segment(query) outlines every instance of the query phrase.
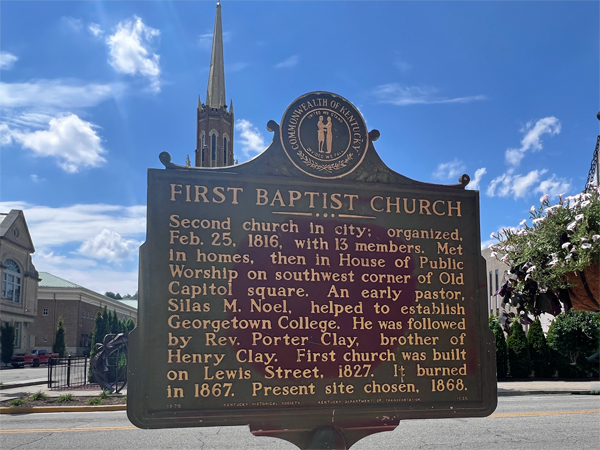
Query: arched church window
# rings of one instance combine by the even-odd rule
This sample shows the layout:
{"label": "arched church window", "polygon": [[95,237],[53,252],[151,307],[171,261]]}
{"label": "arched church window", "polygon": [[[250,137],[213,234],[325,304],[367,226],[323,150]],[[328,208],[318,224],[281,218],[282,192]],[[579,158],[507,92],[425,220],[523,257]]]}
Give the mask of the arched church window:
{"label": "arched church window", "polygon": [[212,134],[211,139],[211,166],[213,166],[214,168],[216,161],[216,152],[217,148],[216,138],[216,134]]}
{"label": "arched church window", "polygon": [[7,259],[4,264],[6,267],[3,272],[2,287],[2,298],[8,299],[10,301],[16,303],[21,303],[21,296],[22,278],[21,271],[17,263],[11,259]]}
{"label": "arched church window", "polygon": [[204,166],[205,164],[205,150],[206,148],[205,135],[203,131],[201,138],[201,153],[200,166]]}
{"label": "arched church window", "polygon": [[223,159],[224,165],[228,165],[227,157],[228,151],[228,142],[227,137],[224,137],[223,140]]}

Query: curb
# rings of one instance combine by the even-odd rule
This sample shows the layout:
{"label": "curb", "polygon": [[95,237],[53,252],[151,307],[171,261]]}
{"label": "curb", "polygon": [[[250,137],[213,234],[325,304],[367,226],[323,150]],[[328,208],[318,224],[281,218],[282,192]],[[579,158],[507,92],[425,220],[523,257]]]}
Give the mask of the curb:
{"label": "curb", "polygon": [[111,411],[127,411],[127,405],[97,405],[95,406],[61,406],[53,407],[55,406],[47,407],[0,407],[0,414],[19,414],[42,413],[67,412],[88,412]]}

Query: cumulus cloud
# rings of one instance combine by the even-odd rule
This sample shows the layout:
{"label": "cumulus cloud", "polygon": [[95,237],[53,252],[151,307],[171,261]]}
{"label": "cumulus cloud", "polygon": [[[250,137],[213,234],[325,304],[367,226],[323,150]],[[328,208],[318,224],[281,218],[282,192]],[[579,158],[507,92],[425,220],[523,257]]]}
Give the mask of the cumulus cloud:
{"label": "cumulus cloud", "polygon": [[122,91],[123,86],[119,84],[114,85],[91,83],[87,84],[78,80],[68,79],[58,79],[56,80],[39,80],[21,83],[6,83],[0,82],[0,104],[5,108],[33,107],[38,108],[48,107],[61,108],[77,108],[94,106]]}
{"label": "cumulus cloud", "polygon": [[562,193],[568,192],[572,185],[565,179],[556,177],[554,173],[550,178],[543,181],[538,186],[535,191],[536,193],[547,194],[551,197],[555,196]]}
{"label": "cumulus cloud", "polygon": [[8,70],[12,68],[14,64],[18,59],[18,57],[11,53],[6,51],[0,51],[0,70]]}
{"label": "cumulus cloud", "polygon": [[31,149],[36,157],[52,157],[58,160],[58,165],[67,172],[72,173],[77,172],[82,168],[99,166],[106,162],[103,156],[107,151],[102,147],[101,140],[95,131],[96,126],[81,119],[74,114],[52,118],[49,122],[47,130],[39,130],[32,132],[17,130],[7,130],[11,138],[25,148]]}
{"label": "cumulus cloud", "polygon": [[150,83],[150,88],[153,92],[160,93],[160,76],[159,55],[152,52],[151,47],[155,39],[160,35],[160,31],[144,24],[141,18],[135,16],[131,19],[121,21],[116,28],[116,32],[112,35],[108,36],[106,41],[109,48],[110,57],[109,62],[117,72],[127,74],[133,76],[138,75],[147,78]]}
{"label": "cumulus cloud", "polygon": [[487,195],[491,197],[497,196],[500,197],[508,197],[512,195],[515,199],[520,197],[524,198],[526,194],[533,190],[532,186],[540,181],[540,177],[547,171],[545,170],[535,170],[523,175],[517,174],[515,175],[506,173],[501,175],[493,180],[488,187],[487,191]]}
{"label": "cumulus cloud", "polygon": [[476,170],[474,180],[473,178],[470,182],[466,187],[466,189],[473,190],[479,190],[480,183],[482,178],[485,173],[486,175],[486,168],[480,168]]}
{"label": "cumulus cloud", "polygon": [[236,121],[235,128],[239,134],[240,138],[238,142],[241,147],[241,150],[247,158],[249,158],[265,150],[266,146],[264,138],[256,127],[250,122],[244,119]]}
{"label": "cumulus cloud", "polygon": [[460,175],[464,174],[465,166],[463,162],[456,159],[452,160],[454,161],[439,164],[436,170],[433,174],[434,177],[439,179],[446,180],[457,180]]}
{"label": "cumulus cloud", "polygon": [[275,65],[274,67],[278,69],[285,68],[291,68],[296,66],[299,62],[299,56],[295,55],[294,55]]}
{"label": "cumulus cloud", "polygon": [[80,247],[78,251],[82,254],[97,259],[102,259],[111,262],[119,262],[127,260],[133,260],[137,252],[141,242],[131,239],[125,239],[118,233],[113,230],[103,229],[99,234],[85,241]]}
{"label": "cumulus cloud", "polygon": [[92,22],[90,23],[89,23],[87,28],[89,33],[94,36],[94,37],[99,38],[104,34],[104,32],[99,24]]}
{"label": "cumulus cloud", "polygon": [[480,95],[463,97],[447,98],[436,95],[438,91],[436,88],[424,86],[404,86],[394,83],[377,86],[374,91],[375,96],[378,97],[380,103],[387,103],[399,106],[403,106],[419,104],[465,103],[476,101],[486,100],[488,98],[484,95]]}
{"label": "cumulus cloud", "polygon": [[[210,31],[206,33],[201,35],[200,35],[198,39],[198,43],[199,47],[205,50],[210,50],[212,47],[213,33],[214,32]],[[223,42],[225,43],[231,41],[231,32],[224,31],[222,32]]]}
{"label": "cumulus cloud", "polygon": [[534,125],[533,121],[528,122],[525,127],[521,130],[525,135],[521,141],[521,148],[510,148],[506,150],[505,155],[506,162],[509,166],[516,167],[518,166],[528,150],[537,151],[542,149],[541,135],[547,134],[553,136],[561,132],[561,122],[554,116],[539,119]]}

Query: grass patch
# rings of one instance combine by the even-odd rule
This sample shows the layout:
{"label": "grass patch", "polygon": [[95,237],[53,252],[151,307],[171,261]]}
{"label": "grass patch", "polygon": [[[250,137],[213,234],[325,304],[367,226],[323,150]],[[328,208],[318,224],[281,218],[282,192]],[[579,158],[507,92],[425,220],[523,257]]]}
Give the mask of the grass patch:
{"label": "grass patch", "polygon": [[41,391],[38,391],[38,392],[30,396],[30,399],[33,400],[46,400],[49,398],[47,394]]}
{"label": "grass patch", "polygon": [[92,405],[101,405],[102,403],[102,398],[94,397],[96,398],[90,398],[87,400],[87,404]]}
{"label": "grass patch", "polygon": [[105,389],[99,394],[99,398],[101,399],[105,399],[109,398],[111,392]]}
{"label": "grass patch", "polygon": [[9,404],[11,406],[22,406],[26,404],[27,402],[27,400],[20,398],[19,399],[15,399],[10,401]]}
{"label": "grass patch", "polygon": [[75,399],[74,395],[72,393],[68,393],[62,395],[57,398],[56,402],[61,403],[72,401],[76,400]]}

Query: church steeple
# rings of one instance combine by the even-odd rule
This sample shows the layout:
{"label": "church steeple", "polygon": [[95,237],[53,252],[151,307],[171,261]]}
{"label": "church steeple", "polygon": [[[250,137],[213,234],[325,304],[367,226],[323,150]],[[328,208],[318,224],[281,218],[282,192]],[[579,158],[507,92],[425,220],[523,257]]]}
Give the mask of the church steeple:
{"label": "church steeple", "polygon": [[219,108],[226,105],[224,64],[223,49],[222,23],[221,18],[221,6],[219,1],[216,6],[216,14],[213,37],[212,48],[207,94],[207,105],[211,108]]}
{"label": "church steeple", "polygon": [[229,112],[227,108],[225,89],[225,81],[223,47],[223,39],[221,15],[221,5],[219,1],[216,6],[216,12],[206,103],[202,103],[200,97],[198,98],[197,119],[197,144],[195,154],[195,167],[222,167],[234,164],[233,142],[234,126],[233,104],[231,100]]}

